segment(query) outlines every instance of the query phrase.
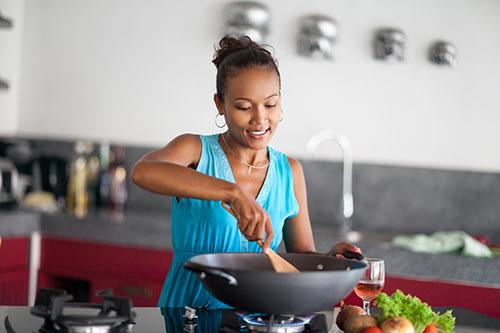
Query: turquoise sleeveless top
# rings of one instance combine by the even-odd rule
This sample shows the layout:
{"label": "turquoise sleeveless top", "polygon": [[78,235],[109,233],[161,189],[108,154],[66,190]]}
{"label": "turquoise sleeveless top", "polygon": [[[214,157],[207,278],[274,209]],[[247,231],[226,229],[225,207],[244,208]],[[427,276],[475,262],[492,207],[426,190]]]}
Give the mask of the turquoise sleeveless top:
{"label": "turquoise sleeveless top", "polygon": [[[172,210],[171,233],[174,256],[158,302],[158,307],[180,307],[189,306],[199,308],[216,309],[230,307],[212,296],[203,286],[196,275],[183,267],[184,263],[191,257],[199,254],[229,252],[262,252],[261,248],[254,242],[250,242],[242,235],[237,227],[236,219],[222,207],[221,202],[187,198],[182,198],[179,203],[174,196],[172,203]],[[256,200],[269,214],[275,235],[270,245],[276,251],[282,239],[282,230],[286,220],[297,215],[299,207],[294,194],[292,172],[286,155],[268,147],[269,165],[265,179]],[[200,159],[196,171],[234,183],[235,179],[228,160],[218,141],[218,134],[200,137],[202,147]]]}

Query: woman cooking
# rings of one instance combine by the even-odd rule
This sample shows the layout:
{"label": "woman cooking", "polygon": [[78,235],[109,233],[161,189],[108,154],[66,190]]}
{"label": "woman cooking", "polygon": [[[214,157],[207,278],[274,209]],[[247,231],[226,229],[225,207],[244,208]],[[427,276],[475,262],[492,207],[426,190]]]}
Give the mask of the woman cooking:
{"label": "woman cooking", "polygon": [[[280,74],[275,60],[270,52],[245,37],[240,38],[224,37],[220,42],[213,61],[217,69],[215,103],[217,109],[216,126],[228,129],[222,134],[206,135],[184,134],[175,138],[163,148],[148,153],[135,164],[132,174],[133,180],[137,185],[151,192],[173,196],[172,211],[172,242],[174,257],[158,303],[159,307],[192,307],[216,309],[229,307],[209,294],[197,279],[195,274],[183,268],[183,264],[194,255],[206,253],[235,252],[258,252],[263,250],[255,241],[264,240],[264,250],[270,248],[276,250],[283,238],[287,252],[314,252],[315,248],[308,214],[304,174],[299,162],[268,146],[276,131],[283,116],[280,101]],[[341,243],[334,246],[330,253],[339,254],[347,250],[360,253],[360,249],[348,243]],[[238,221],[222,207],[221,201],[229,204]]]}

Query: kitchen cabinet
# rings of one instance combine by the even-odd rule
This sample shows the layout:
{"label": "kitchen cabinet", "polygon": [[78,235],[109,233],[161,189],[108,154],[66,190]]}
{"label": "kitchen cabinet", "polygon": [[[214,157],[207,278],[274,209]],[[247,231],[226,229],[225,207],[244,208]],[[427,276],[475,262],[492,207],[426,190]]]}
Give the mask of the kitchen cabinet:
{"label": "kitchen cabinet", "polygon": [[0,305],[26,305],[28,301],[29,279],[29,252],[30,240],[26,237],[15,237],[11,238],[3,238],[0,250]]}
{"label": "kitchen cabinet", "polygon": [[38,287],[59,288],[69,290],[72,295],[76,294],[80,301],[97,301],[95,294],[97,290],[112,288],[115,295],[128,297],[132,299],[134,306],[155,306],[173,256],[172,251],[119,245],[112,245],[94,242],[50,237],[44,237],[42,240]]}

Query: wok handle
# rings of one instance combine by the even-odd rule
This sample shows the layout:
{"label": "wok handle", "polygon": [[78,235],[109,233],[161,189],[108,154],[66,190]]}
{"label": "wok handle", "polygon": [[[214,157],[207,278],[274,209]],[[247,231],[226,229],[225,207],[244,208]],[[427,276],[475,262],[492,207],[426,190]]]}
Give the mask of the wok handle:
{"label": "wok handle", "polygon": [[345,250],[342,254],[345,258],[350,259],[355,259],[359,261],[361,261],[365,259],[364,255],[359,253],[347,250]]}
{"label": "wok handle", "polygon": [[209,274],[225,279],[229,285],[236,286],[238,286],[238,282],[236,278],[233,276],[221,270],[212,268],[204,267],[199,267],[194,265],[190,265],[189,263],[185,265],[186,268],[199,274],[199,275],[201,279],[205,279],[205,274]]}

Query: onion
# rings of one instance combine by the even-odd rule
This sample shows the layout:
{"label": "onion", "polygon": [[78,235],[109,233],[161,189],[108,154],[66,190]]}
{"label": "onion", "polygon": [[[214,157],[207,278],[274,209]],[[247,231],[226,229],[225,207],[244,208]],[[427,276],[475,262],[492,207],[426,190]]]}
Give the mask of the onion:
{"label": "onion", "polygon": [[336,323],[339,329],[344,330],[344,324],[345,322],[349,317],[361,315],[365,315],[366,313],[362,308],[358,306],[348,305],[344,305],[339,313],[336,320]]}
{"label": "onion", "polygon": [[410,321],[404,317],[392,317],[383,322],[381,326],[382,332],[385,333],[415,333],[414,327]]}

